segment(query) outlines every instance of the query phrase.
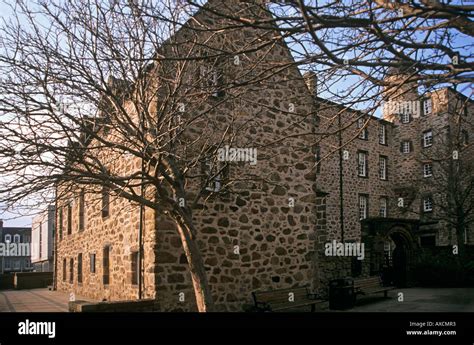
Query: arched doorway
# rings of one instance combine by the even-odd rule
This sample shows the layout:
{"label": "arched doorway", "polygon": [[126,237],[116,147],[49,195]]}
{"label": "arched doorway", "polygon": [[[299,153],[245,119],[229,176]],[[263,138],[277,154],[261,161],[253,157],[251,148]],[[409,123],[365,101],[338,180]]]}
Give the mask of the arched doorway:
{"label": "arched doorway", "polygon": [[409,274],[410,264],[412,260],[414,247],[415,244],[411,235],[407,230],[401,227],[393,227],[387,234],[387,240],[389,240],[392,245],[390,249],[390,268],[392,284],[401,288],[406,287],[409,279]]}

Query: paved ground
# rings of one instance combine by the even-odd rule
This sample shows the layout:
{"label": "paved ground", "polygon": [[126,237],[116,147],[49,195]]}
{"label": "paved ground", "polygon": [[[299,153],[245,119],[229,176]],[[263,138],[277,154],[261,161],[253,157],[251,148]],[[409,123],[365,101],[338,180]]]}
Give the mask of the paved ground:
{"label": "paved ground", "polygon": [[[359,300],[356,307],[346,311],[353,312],[474,312],[474,288],[442,288],[438,289],[418,288],[404,289],[394,290],[389,293],[390,298],[386,299],[382,297],[366,297]],[[0,312],[67,312],[69,296],[65,293],[56,291],[50,291],[46,289],[34,289],[30,290],[4,290],[0,291]],[[404,302],[398,302],[398,293],[403,292]],[[76,296],[76,300],[85,299]]]}
{"label": "paved ground", "polygon": [[[65,293],[56,291],[50,291],[47,289],[33,289],[29,290],[0,290],[0,312],[68,312],[68,307],[69,295]],[[75,297],[78,300],[83,298]]]}
{"label": "paved ground", "polygon": [[[474,288],[409,288],[394,290],[388,293],[390,298],[386,299],[380,294],[382,297],[366,297],[362,299],[357,303],[356,307],[347,311],[354,312],[474,312]],[[398,302],[398,292],[403,293],[403,302]]]}

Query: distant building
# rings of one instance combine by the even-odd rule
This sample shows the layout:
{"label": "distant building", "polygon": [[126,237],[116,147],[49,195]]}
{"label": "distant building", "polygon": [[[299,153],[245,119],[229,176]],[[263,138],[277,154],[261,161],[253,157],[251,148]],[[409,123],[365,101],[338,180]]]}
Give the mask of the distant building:
{"label": "distant building", "polygon": [[32,224],[31,237],[32,241],[31,260],[34,271],[39,272],[53,272],[53,263],[54,243],[53,236],[55,227],[54,223],[55,213],[55,206],[49,206],[45,211],[33,218]]}
{"label": "distant building", "polygon": [[0,273],[21,272],[32,271],[31,261],[30,257],[31,253],[31,228],[27,227],[4,227],[2,219],[0,222]]}

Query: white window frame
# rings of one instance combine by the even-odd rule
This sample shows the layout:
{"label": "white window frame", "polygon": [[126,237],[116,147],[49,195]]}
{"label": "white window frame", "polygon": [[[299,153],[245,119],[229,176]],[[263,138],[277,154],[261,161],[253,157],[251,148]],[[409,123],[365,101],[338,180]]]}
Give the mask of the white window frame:
{"label": "white window frame", "polygon": [[425,177],[425,178],[433,176],[433,170],[432,163],[424,163],[423,166],[423,177]]}
{"label": "white window frame", "polygon": [[433,144],[433,132],[432,130],[428,130],[428,131],[423,132],[423,146],[424,148],[431,147]]}
{"label": "white window frame", "polygon": [[409,141],[403,141],[402,144],[402,153],[405,154],[409,154],[411,151],[410,145],[411,146]]}
{"label": "white window frame", "polygon": [[[204,190],[212,192],[217,192],[221,191],[222,187],[222,172],[221,172],[208,181],[206,186]],[[205,167],[205,174],[207,174],[208,178],[209,178],[215,174],[214,170],[215,171],[218,171],[222,169],[222,166],[219,164],[217,164],[217,170],[214,169],[214,166],[212,161],[207,159],[204,163]]]}
{"label": "white window frame", "polygon": [[4,265],[5,269],[11,270],[10,269],[12,268],[10,259],[5,258],[4,261],[5,259],[5,265],[4,263],[5,267]]}
{"label": "white window frame", "polygon": [[379,127],[379,143],[385,145],[386,143],[386,125],[384,124],[380,124]]}
{"label": "white window frame", "polygon": [[357,122],[357,128],[360,129],[360,134],[359,132],[358,138],[363,139],[367,139],[368,135],[367,131],[367,127],[365,127],[365,121],[363,118],[359,118]]}
{"label": "white window frame", "polygon": [[387,197],[381,197],[380,200],[379,216],[385,218],[387,217],[387,213],[388,203]]}
{"label": "white window frame", "polygon": [[358,176],[363,177],[367,177],[367,163],[368,159],[367,157],[367,153],[363,152],[358,152]]}
{"label": "white window frame", "polygon": [[362,220],[367,218],[368,212],[368,197],[365,195],[359,195],[359,219]]}
{"label": "white window frame", "polygon": [[13,237],[13,242],[16,243],[20,243],[20,236],[19,234],[15,234]]}
{"label": "white window frame", "polygon": [[387,161],[388,161],[387,157],[381,156],[379,156],[379,179],[383,180],[387,180]]}
{"label": "white window frame", "polygon": [[403,111],[401,114],[401,123],[406,124],[410,123],[410,113],[407,111]]}
{"label": "white window frame", "polygon": [[423,198],[423,211],[426,212],[432,212],[433,210],[433,201],[431,197],[427,197]]}
{"label": "white window frame", "polygon": [[12,239],[10,234],[6,234],[5,237],[5,242],[7,243],[11,243]]}
{"label": "white window frame", "polygon": [[423,113],[424,115],[428,115],[432,113],[432,100],[431,98],[427,98],[423,100]]}

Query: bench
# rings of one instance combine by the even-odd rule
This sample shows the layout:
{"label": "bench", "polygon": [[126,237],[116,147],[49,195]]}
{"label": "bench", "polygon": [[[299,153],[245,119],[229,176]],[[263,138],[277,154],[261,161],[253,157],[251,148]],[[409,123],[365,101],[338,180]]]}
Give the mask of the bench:
{"label": "bench", "polygon": [[393,290],[395,287],[387,287],[383,286],[382,279],[378,276],[371,276],[373,277],[356,279],[354,281],[354,294],[355,296],[359,294],[361,295],[365,295],[379,293],[383,292],[386,299],[387,297],[388,291]]}
{"label": "bench", "polygon": [[308,287],[295,287],[297,288],[293,288],[265,291],[258,291],[252,293],[255,305],[256,311],[278,311],[300,307],[311,306],[311,311],[314,312],[316,304],[326,302],[318,297],[316,294],[311,293]]}

